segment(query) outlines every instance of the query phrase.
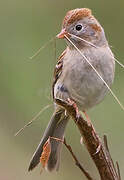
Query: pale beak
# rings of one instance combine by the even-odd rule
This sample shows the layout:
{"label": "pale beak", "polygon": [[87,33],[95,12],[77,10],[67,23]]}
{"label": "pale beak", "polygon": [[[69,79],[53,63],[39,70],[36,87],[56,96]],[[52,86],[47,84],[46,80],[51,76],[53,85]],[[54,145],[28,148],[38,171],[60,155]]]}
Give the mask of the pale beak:
{"label": "pale beak", "polygon": [[69,36],[68,35],[68,34],[65,28],[63,29],[62,29],[60,33],[56,36],[57,38],[61,39],[65,38],[65,35]]}

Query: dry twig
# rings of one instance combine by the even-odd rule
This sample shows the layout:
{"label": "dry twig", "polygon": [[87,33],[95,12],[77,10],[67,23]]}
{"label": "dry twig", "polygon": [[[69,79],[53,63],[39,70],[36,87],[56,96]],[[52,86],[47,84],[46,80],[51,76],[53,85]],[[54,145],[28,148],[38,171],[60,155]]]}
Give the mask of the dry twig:
{"label": "dry twig", "polygon": [[83,173],[88,180],[93,180],[93,179],[90,175],[84,168],[78,160],[72,149],[70,145],[67,144],[65,138],[64,140],[58,139],[60,138],[51,137],[50,138],[55,140],[58,141],[62,142],[66,147],[71,154],[74,160],[76,165]]}
{"label": "dry twig", "polygon": [[[77,114],[77,109],[74,104],[60,100],[61,99],[56,99],[55,102],[59,105],[65,108],[67,112],[72,118],[76,124],[80,132],[82,137],[83,137],[83,141],[86,146],[87,149],[97,168],[98,169],[101,180],[120,180],[120,172],[118,169],[118,173],[116,170],[109,151],[108,147],[107,140],[106,136],[104,136],[104,144],[102,144],[101,140],[97,134],[92,124],[83,119],[84,118],[80,115],[82,114]],[[119,165],[118,168],[119,170]]]}

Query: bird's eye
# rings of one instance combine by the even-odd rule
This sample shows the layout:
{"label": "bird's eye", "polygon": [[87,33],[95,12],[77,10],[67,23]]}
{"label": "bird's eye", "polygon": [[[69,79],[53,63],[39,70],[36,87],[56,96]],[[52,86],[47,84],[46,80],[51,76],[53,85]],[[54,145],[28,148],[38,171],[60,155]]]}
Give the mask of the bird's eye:
{"label": "bird's eye", "polygon": [[81,24],[77,24],[79,25],[75,25],[77,26],[75,27],[77,31],[80,31],[82,29],[82,25]]}

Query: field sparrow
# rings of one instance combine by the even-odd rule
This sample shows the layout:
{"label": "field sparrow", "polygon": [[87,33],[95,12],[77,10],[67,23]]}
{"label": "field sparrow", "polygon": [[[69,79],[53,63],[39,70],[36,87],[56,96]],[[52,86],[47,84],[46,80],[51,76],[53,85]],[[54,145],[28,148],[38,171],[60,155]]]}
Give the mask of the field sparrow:
{"label": "field sparrow", "polygon": [[[56,36],[60,39],[66,39],[67,47],[60,57],[59,56],[58,62],[55,68],[54,75],[54,79],[52,88],[53,100],[56,98],[64,100],[72,99],[76,104],[80,110],[84,112],[91,108],[102,101],[108,90],[104,82],[101,80],[93,69],[75,48],[66,37],[70,39],[89,61],[108,85],[110,87],[112,84],[114,78],[114,74],[115,66],[114,57],[110,49],[107,41],[105,35],[104,30],[102,27],[92,14],[90,9],[85,8],[81,8],[68,11],[63,21],[62,26],[62,31]],[[66,114],[64,109],[56,104],[55,105],[55,110],[42,138],[39,145],[36,150],[30,162],[29,171],[33,169],[40,161],[40,157],[43,150],[43,147],[49,136],[56,137],[63,140],[65,129],[69,119],[69,116]],[[47,163],[46,168],[50,171],[54,170],[58,170],[62,143],[51,139],[51,151],[49,159]],[[84,39],[84,41],[80,39]]]}

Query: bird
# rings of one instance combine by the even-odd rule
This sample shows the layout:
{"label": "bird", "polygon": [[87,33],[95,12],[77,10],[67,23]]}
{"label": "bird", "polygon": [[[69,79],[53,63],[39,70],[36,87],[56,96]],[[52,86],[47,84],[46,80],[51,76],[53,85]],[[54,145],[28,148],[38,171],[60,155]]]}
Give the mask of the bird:
{"label": "bird", "polygon": [[[76,8],[78,9],[69,10],[66,14],[62,23],[62,27],[61,31],[57,36],[57,38],[65,40],[67,44],[66,48],[59,58],[55,67],[54,72],[52,87],[52,94],[54,105],[54,112],[39,144],[31,159],[28,170],[31,171],[39,164],[41,155],[43,151],[43,146],[50,136],[51,137],[62,139],[64,138],[65,130],[69,121],[70,117],[64,108],[56,104],[55,99],[59,99],[64,101],[73,100],[76,104],[79,110],[85,113],[88,110],[93,107],[100,103],[104,98],[108,91],[107,84],[110,88],[114,80],[115,64],[114,56],[110,48],[103,28],[98,21],[93,15],[91,10],[87,8]],[[62,149],[62,143],[51,139],[51,150],[49,158],[45,168],[49,171],[58,170],[59,168],[61,151]],[[80,53],[75,49],[75,45],[79,49]],[[93,66],[97,72],[97,74],[92,67]],[[88,59],[88,62],[85,60]],[[83,55],[82,57],[81,52]]]}

